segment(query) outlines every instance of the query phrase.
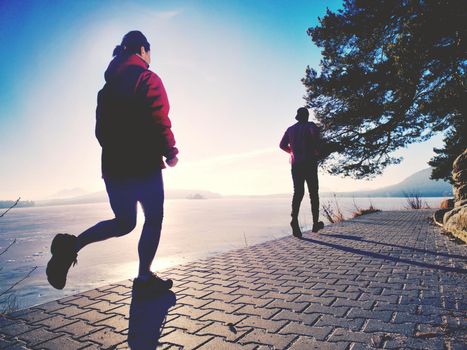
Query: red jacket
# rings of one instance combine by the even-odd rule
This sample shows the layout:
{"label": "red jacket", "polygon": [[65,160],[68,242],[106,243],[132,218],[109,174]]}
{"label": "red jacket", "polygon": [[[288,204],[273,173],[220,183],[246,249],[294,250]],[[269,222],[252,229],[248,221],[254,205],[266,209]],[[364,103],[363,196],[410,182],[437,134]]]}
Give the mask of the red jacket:
{"label": "red jacket", "polygon": [[292,164],[299,164],[314,162],[318,160],[320,155],[321,139],[319,129],[315,123],[306,121],[298,122],[287,129],[280,143],[280,148],[291,155],[291,160]]}
{"label": "red jacket", "polygon": [[114,57],[105,73],[106,84],[98,94],[98,101],[96,113],[96,136],[102,148],[102,171],[103,177],[128,177],[149,175],[154,171],[165,167],[162,156],[171,159],[178,154],[168,115],[170,107],[165,89],[161,80],[155,73],[149,70],[146,62],[140,57],[134,54],[129,56]]}

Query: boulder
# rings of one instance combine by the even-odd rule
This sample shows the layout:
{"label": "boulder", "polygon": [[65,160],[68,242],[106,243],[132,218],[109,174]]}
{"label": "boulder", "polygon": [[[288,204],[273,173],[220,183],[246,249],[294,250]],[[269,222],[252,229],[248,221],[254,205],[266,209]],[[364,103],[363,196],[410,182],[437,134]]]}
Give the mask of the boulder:
{"label": "boulder", "polygon": [[[452,175],[454,183],[454,209],[445,212],[443,218],[443,227],[460,239],[467,243],[467,148],[461,155],[457,157],[453,164],[453,168]],[[440,211],[439,216],[443,215]]]}
{"label": "boulder", "polygon": [[443,219],[444,223],[444,228],[455,235],[457,237],[461,239],[465,242],[467,235],[467,206],[462,206],[464,207],[459,207],[452,210],[445,214]]}
{"label": "boulder", "polygon": [[456,202],[462,200],[467,199],[467,148],[463,153],[456,158],[453,164],[452,176],[454,183],[454,194]]}

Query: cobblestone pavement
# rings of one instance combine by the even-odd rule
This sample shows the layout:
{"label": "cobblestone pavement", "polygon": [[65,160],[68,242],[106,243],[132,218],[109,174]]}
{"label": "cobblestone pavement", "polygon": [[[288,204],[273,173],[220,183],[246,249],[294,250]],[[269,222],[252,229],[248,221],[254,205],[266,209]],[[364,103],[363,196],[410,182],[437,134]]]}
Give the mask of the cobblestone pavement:
{"label": "cobblestone pavement", "polygon": [[128,349],[154,349],[160,333],[158,349],[365,349],[374,348],[397,349],[466,349],[467,335],[466,303],[465,299],[467,254],[465,246],[454,243],[429,221],[431,210],[376,213],[327,227],[318,234],[307,233],[301,241],[291,236],[223,254],[167,270],[162,275],[171,277],[175,283],[173,291],[156,297],[132,298],[131,281],[124,281],[0,317],[0,349]]}

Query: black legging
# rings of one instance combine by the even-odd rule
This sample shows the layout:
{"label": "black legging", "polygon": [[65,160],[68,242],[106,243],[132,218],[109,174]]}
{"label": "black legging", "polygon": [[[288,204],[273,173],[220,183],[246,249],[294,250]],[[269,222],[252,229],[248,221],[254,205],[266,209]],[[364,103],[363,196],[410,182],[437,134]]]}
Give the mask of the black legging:
{"label": "black legging", "polygon": [[292,204],[292,218],[297,219],[299,212],[301,202],[304,196],[304,184],[306,181],[310,197],[313,219],[313,223],[317,223],[319,220],[319,198],[318,191],[319,187],[318,185],[317,162],[309,162],[305,163],[299,163],[293,164],[291,170],[294,189]]}

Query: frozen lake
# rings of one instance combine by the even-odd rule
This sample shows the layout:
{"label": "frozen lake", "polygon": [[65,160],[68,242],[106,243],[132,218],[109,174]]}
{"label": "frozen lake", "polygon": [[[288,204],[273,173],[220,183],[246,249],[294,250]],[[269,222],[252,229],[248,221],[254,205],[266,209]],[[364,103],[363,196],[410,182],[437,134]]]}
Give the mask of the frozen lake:
{"label": "frozen lake", "polygon": [[[138,225],[132,233],[120,238],[116,238],[90,245],[80,252],[77,265],[69,271],[67,287],[62,291],[58,291],[49,286],[45,274],[45,268],[50,256],[50,242],[56,233],[68,233],[77,234],[101,220],[109,219],[113,217],[109,204],[104,203],[24,208],[14,208],[0,220],[0,252],[16,238],[17,242],[4,254],[0,256],[0,293],[31,270],[34,266],[38,267],[31,276],[15,288],[15,295],[21,308],[30,306],[66,296],[113,282],[134,277],[137,272],[137,244],[144,219],[141,211],[138,212]],[[290,198],[246,198],[242,197],[200,200],[178,199],[166,200],[163,228],[160,244],[153,267],[156,271],[222,252],[239,248],[282,237],[290,234]],[[406,207],[406,198],[372,198],[371,201],[376,208],[384,210],[400,210]],[[311,229],[312,222],[309,202],[304,199],[300,216],[300,223],[307,229]],[[339,204],[346,217],[350,218],[354,207],[352,198],[338,198]],[[422,198],[432,207],[437,207],[443,198]],[[369,198],[355,198],[356,205],[366,208],[369,206]],[[334,200],[329,198],[321,198],[322,203]]]}

